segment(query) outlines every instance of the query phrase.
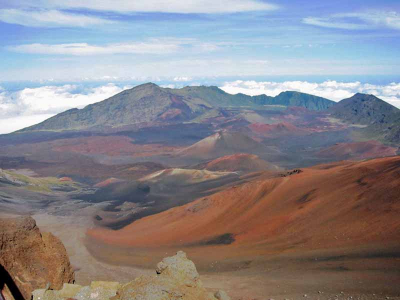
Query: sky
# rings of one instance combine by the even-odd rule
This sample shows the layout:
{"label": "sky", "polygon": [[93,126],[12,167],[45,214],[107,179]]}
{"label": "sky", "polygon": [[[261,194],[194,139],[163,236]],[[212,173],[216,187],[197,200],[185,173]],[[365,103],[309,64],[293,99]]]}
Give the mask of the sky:
{"label": "sky", "polygon": [[34,124],[64,110],[100,101],[122,90],[150,80],[162,86],[216,85],[231,93],[265,94],[274,95],[285,90],[296,90],[314,94],[338,101],[357,92],[372,93],[400,108],[400,0],[332,0],[328,1],[312,0],[135,0],[0,0],[0,133],[5,133]]}

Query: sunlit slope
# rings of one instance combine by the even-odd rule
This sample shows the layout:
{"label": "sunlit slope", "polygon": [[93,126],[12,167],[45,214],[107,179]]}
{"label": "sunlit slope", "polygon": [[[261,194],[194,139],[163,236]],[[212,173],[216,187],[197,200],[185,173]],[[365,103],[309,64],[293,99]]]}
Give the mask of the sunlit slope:
{"label": "sunlit slope", "polygon": [[114,232],[102,229],[94,229],[87,232],[90,236],[106,244],[136,247],[189,246],[202,247],[219,244],[226,245],[221,247],[244,247],[251,246],[254,251],[265,251],[325,248],[362,245],[371,243],[400,242],[400,221],[398,217],[400,210],[400,156],[353,163],[347,162],[305,169],[299,173],[271,179],[258,180],[225,190],[208,197],[202,198],[192,203],[141,219],[122,229]]}

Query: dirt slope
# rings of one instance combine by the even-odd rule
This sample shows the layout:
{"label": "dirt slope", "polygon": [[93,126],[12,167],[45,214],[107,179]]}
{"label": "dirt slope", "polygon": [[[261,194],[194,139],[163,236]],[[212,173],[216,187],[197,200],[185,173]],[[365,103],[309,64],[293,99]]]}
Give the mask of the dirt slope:
{"label": "dirt slope", "polygon": [[394,147],[386,146],[381,143],[377,141],[372,140],[372,141],[349,143],[340,143],[322,150],[316,154],[320,157],[324,157],[336,160],[354,159],[357,160],[380,157],[391,156],[395,156],[398,149]]}
{"label": "dirt slope", "polygon": [[274,137],[294,135],[299,135],[297,136],[305,135],[310,133],[308,130],[297,127],[294,125],[290,123],[286,122],[281,122],[283,123],[271,124],[254,123],[247,126],[257,135],[258,135],[266,137]]}
{"label": "dirt slope", "polygon": [[174,208],[159,214],[144,218],[120,230],[113,232],[102,229],[94,229],[87,232],[90,237],[109,245],[146,248],[169,247],[191,247],[192,251],[197,246],[203,254],[207,247],[213,247],[213,255],[228,259],[231,255],[243,257],[283,251],[294,251],[310,249],[331,249],[339,247],[356,247],[379,243],[382,247],[385,243],[400,244],[400,220],[398,216],[400,209],[400,157],[393,157],[354,163],[346,162],[306,169],[299,173],[271,179],[257,180],[231,188],[183,206]]}
{"label": "dirt slope", "polygon": [[220,131],[178,152],[177,155],[182,158],[189,158],[194,160],[198,159],[202,160],[213,159],[223,156],[241,153],[249,153],[253,154],[266,153],[271,152],[268,148],[262,144],[243,134],[235,132]]}
{"label": "dirt slope", "polygon": [[222,171],[235,172],[239,171],[246,172],[251,172],[271,170],[279,170],[279,167],[259,158],[257,155],[248,154],[244,153],[238,153],[240,154],[229,155],[221,157],[206,163],[200,164],[194,167],[194,169],[205,169],[211,171]]}
{"label": "dirt slope", "polygon": [[152,182],[177,185],[177,186],[190,184],[199,183],[220,178],[226,176],[232,175],[231,172],[220,172],[216,171],[214,172],[206,170],[186,169],[172,168],[174,169],[165,169],[148,175],[140,179],[140,181],[147,182]]}

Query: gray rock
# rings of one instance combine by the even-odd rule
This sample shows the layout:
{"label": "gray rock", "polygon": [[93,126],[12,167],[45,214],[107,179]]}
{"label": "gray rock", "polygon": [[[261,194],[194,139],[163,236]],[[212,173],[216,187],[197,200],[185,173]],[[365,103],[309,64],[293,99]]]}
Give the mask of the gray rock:
{"label": "gray rock", "polygon": [[227,294],[225,291],[221,290],[218,291],[214,294],[215,298],[219,299],[220,300],[231,300],[231,299]]}

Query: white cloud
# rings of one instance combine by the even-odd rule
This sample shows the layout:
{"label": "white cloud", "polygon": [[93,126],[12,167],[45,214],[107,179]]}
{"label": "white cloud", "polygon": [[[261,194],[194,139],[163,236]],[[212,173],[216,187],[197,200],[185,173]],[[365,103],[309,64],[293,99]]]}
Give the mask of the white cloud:
{"label": "white cloud", "polygon": [[400,16],[397,12],[393,11],[364,11],[366,12],[349,13],[335,14],[328,17],[308,17],[303,19],[303,23],[320,27],[341,29],[354,30],[370,29],[380,27],[384,27],[397,30],[400,30]]}
{"label": "white cloud", "polygon": [[400,16],[397,12],[391,11],[370,11],[368,12],[360,13],[356,13],[342,14],[343,17],[351,17],[358,18],[367,22],[371,24],[374,24],[378,26],[382,26],[394,29],[400,30]]}
{"label": "white cloud", "polygon": [[1,118],[0,121],[0,134],[4,134],[16,131],[20,129],[34,125],[39,123],[55,115],[53,114],[42,114],[40,115],[23,116],[19,116],[8,118]]}
{"label": "white cloud", "polygon": [[176,77],[175,78],[174,76],[173,81],[178,82],[188,82],[194,80],[190,77],[180,76]]}
{"label": "white cloud", "polygon": [[20,91],[14,92],[8,92],[0,88],[0,133],[5,133],[17,130],[40,122],[56,114],[71,108],[81,108],[85,106],[108,98],[120,92],[128,87],[121,88],[113,84],[108,84],[103,86],[81,90],[78,86],[74,85],[54,86],[46,86],[35,88],[26,88]]}
{"label": "white cloud", "polygon": [[393,83],[386,85],[376,85],[357,82],[347,82],[327,81],[320,83],[315,83],[303,81],[269,82],[244,81],[238,80],[239,81],[227,82],[220,88],[227,92],[234,94],[241,93],[254,96],[255,95],[265,94],[271,96],[275,96],[284,91],[297,91],[319,96],[336,101],[338,101],[352,96],[356,93],[360,93],[373,94],[378,97],[399,108],[400,108],[400,83]]}
{"label": "white cloud", "polygon": [[38,43],[13,46],[8,47],[9,50],[16,52],[34,54],[65,55],[83,56],[86,55],[99,55],[122,54],[169,54],[184,50],[190,50],[194,52],[208,52],[216,50],[220,47],[209,43],[203,43],[193,39],[184,39],[162,38],[160,39],[150,39],[144,42],[123,43],[103,45],[92,45],[85,43],[53,44],[42,44]]}
{"label": "white cloud", "polygon": [[55,86],[45,86],[37,88],[26,88],[19,92],[13,95],[15,102],[19,107],[19,108],[24,107],[26,112],[35,113],[57,113],[67,109],[76,107],[81,108],[85,106],[105,99],[122,91],[123,89],[113,84],[109,84],[107,85],[93,88],[80,92],[77,86],[73,85]]}
{"label": "white cloud", "polygon": [[[188,1],[172,0],[85,0],[17,0],[7,3],[7,8],[0,9],[0,21],[7,23],[33,27],[81,27],[92,26],[115,23],[116,22],[102,17],[79,13],[75,10],[82,9],[96,12],[133,13],[141,12],[146,13],[159,12],[166,13],[181,13],[185,14],[194,13],[214,14],[237,13],[253,11],[266,11],[278,9],[277,5],[271,4],[258,0],[194,0]],[[203,51],[210,51],[216,46],[212,44],[202,44]]]}
{"label": "white cloud", "polygon": [[102,86],[91,88],[82,88],[77,85],[49,86],[45,86],[34,88],[26,88],[22,90],[14,92],[9,92],[0,87],[0,117],[5,118],[23,115],[30,115],[53,114],[72,108],[81,108],[85,106],[108,98],[116,94],[129,87],[120,87],[111,83]]}
{"label": "white cloud", "polygon": [[163,88],[167,88],[174,89],[179,88],[177,85],[173,84],[167,84],[163,85],[159,85]]}
{"label": "white cloud", "polygon": [[33,27],[82,27],[113,23],[113,22],[105,19],[86,15],[69,13],[56,10],[35,10],[13,9],[0,9],[0,21],[7,23]]}
{"label": "white cloud", "polygon": [[363,24],[347,23],[348,22],[339,21],[334,18],[324,18],[308,17],[303,19],[303,23],[320,27],[329,28],[342,29],[353,30],[366,29],[369,27]]}
{"label": "white cloud", "polygon": [[232,13],[252,11],[264,11],[275,10],[279,6],[256,0],[193,0],[189,1],[175,0],[84,0],[86,1],[78,0],[16,0],[16,4],[33,7],[44,7],[56,9],[77,9],[81,8],[85,9],[103,11],[109,11],[125,13],[138,12],[154,12],[177,13]]}

